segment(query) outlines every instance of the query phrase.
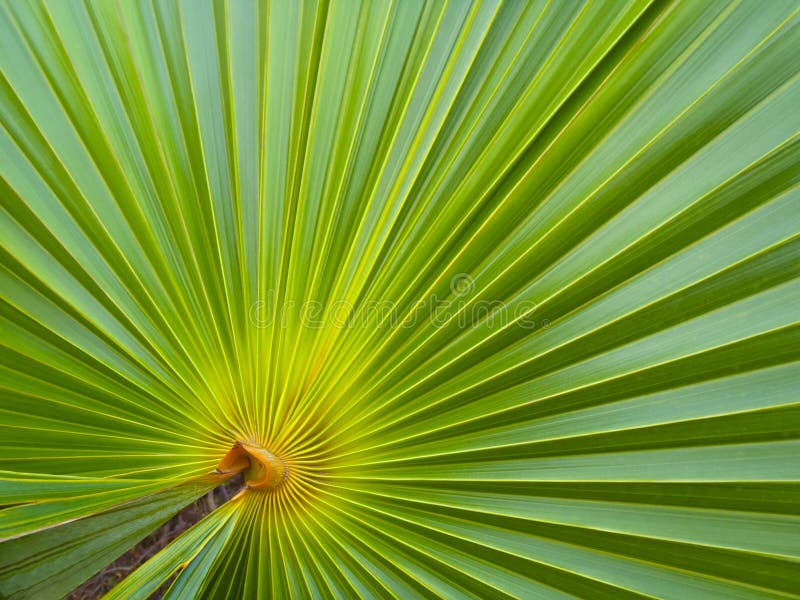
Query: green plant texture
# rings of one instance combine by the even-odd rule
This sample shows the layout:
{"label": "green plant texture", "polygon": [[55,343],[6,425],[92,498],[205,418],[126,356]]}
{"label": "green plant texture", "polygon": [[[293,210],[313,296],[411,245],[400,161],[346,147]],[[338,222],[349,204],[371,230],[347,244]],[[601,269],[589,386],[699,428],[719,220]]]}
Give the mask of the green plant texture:
{"label": "green plant texture", "polygon": [[246,481],[242,490],[150,558],[107,594],[108,599],[146,599],[158,590],[170,599],[421,598],[751,599],[800,598],[800,7],[796,0],[485,0],[0,0],[0,597],[10,600],[62,598],[198,498],[236,476]]}

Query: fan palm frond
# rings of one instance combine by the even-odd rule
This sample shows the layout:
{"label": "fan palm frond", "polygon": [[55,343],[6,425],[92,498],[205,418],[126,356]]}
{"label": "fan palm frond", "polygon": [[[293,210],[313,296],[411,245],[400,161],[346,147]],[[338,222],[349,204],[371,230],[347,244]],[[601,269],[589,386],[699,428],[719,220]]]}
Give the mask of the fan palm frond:
{"label": "fan palm frond", "polygon": [[197,498],[242,472],[246,486],[121,582],[108,598],[146,598],[168,582],[168,598],[478,597],[483,598],[785,598],[800,594],[800,186],[800,11],[795,1],[442,1],[4,0],[0,5],[0,352],[0,597],[61,598]]}

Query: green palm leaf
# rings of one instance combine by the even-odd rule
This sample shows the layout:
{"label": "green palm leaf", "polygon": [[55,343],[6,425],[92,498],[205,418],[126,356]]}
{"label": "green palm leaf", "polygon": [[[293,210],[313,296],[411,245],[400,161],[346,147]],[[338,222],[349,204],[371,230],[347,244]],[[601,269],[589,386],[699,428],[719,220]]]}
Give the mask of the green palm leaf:
{"label": "green palm leaf", "polygon": [[518,598],[784,598],[800,596],[800,103],[800,12],[795,2],[530,1],[105,1],[5,0],[0,6],[0,310],[0,598],[60,598],[202,494],[243,470],[248,486],[127,577],[108,598],[146,598],[167,583],[167,598],[441,597]]}

